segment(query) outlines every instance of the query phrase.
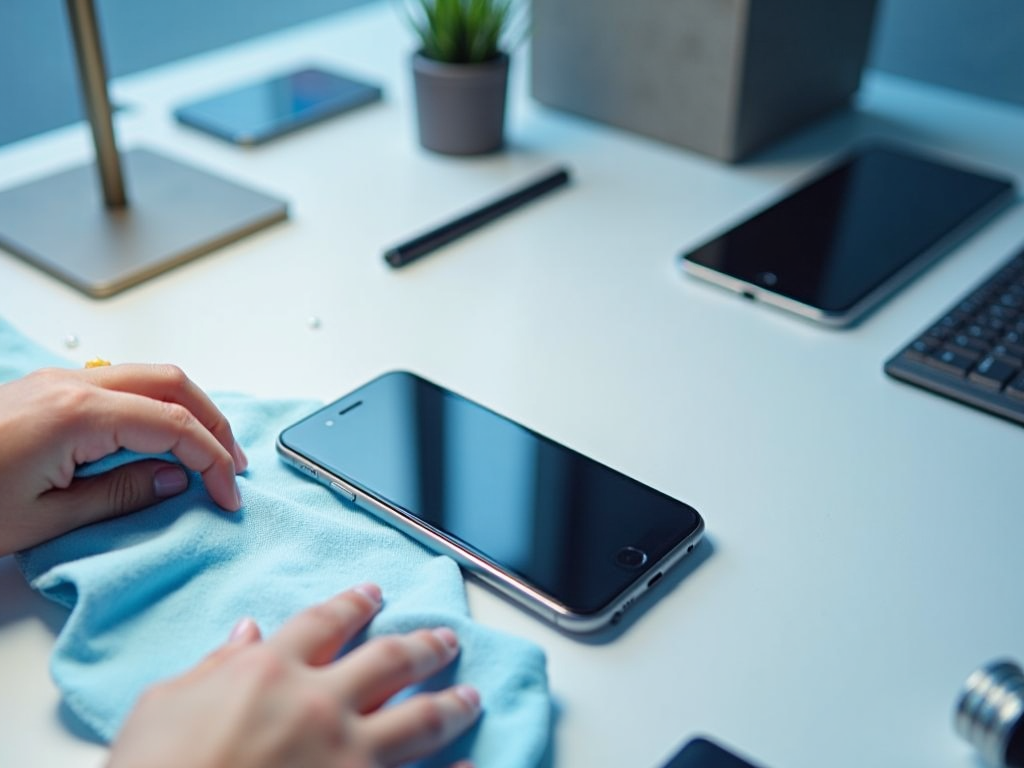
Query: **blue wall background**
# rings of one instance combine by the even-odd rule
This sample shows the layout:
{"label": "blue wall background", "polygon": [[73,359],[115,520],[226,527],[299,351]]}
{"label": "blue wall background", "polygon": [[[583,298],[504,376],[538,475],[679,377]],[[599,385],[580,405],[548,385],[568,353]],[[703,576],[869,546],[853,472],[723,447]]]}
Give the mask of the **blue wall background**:
{"label": "blue wall background", "polygon": [[[364,0],[126,0],[94,0],[104,38],[108,70],[112,76],[130,73],[368,2]],[[80,119],[82,114],[64,0],[0,0],[0,145]]]}
{"label": "blue wall background", "polygon": [[899,74],[1024,105],[1024,0],[884,0],[880,6],[873,43],[872,62],[873,66]]}
{"label": "blue wall background", "polygon": [[[883,70],[1024,105],[1024,0],[881,0],[870,64]],[[364,3],[368,0],[96,0],[105,39],[109,69],[113,75],[128,73]],[[0,0],[0,145],[78,120],[81,114],[63,0]]]}

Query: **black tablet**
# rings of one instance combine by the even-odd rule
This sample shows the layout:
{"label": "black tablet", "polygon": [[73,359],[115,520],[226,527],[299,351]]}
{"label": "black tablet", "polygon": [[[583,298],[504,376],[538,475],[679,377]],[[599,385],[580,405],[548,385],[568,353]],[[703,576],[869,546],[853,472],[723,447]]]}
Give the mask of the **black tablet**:
{"label": "black tablet", "polygon": [[860,148],[789,195],[682,256],[681,263],[686,272],[755,299],[831,325],[844,326],[855,322],[987,221],[1015,197],[1012,181],[891,146],[874,145]]}

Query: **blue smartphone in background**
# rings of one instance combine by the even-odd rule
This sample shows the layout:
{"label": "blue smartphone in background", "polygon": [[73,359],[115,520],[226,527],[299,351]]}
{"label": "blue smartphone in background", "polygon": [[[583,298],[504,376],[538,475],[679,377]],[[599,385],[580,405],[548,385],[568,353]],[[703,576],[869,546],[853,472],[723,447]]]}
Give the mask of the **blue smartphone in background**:
{"label": "blue smartphone in background", "polygon": [[239,145],[255,145],[313,123],[381,99],[382,91],[379,86],[320,69],[311,67],[221,93],[181,106],[174,111],[175,117],[182,123]]}

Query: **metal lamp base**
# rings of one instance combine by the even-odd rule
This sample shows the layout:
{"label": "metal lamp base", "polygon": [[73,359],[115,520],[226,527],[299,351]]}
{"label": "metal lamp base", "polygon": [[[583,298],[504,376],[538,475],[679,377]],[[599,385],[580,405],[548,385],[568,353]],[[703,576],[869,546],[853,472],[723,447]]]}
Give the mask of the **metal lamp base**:
{"label": "metal lamp base", "polygon": [[129,205],[119,209],[106,207],[91,163],[0,192],[0,246],[90,296],[98,298],[107,297],[288,217],[286,203],[146,150],[136,149],[122,154]]}

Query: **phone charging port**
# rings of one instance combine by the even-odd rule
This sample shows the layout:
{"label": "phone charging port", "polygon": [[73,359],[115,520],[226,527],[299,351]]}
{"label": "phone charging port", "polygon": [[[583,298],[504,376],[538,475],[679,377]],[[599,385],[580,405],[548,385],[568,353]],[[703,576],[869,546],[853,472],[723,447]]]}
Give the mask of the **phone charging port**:
{"label": "phone charging port", "polygon": [[647,584],[647,588],[651,588],[655,584],[662,578],[663,574],[662,572],[658,572],[649,580]]}

